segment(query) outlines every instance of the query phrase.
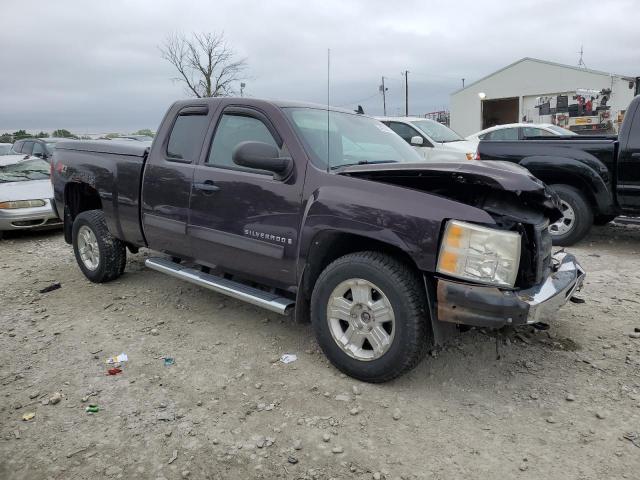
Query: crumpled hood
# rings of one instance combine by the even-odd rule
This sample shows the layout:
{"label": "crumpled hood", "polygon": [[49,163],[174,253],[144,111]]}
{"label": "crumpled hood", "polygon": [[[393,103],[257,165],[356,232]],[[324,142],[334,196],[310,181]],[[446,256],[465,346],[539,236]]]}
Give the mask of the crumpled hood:
{"label": "crumpled hood", "polygon": [[41,199],[45,200],[53,198],[53,191],[51,183],[49,179],[43,179],[39,180],[31,180],[6,183],[0,183],[0,202],[8,201],[27,200],[34,200]]}
{"label": "crumpled hood", "polygon": [[529,206],[542,211],[553,222],[561,217],[559,198],[540,180],[535,177],[525,168],[515,163],[499,161],[466,161],[455,163],[402,163],[366,164],[341,168],[335,173],[414,188],[439,194],[447,191],[460,190],[471,187],[484,191],[488,189],[513,193]]}

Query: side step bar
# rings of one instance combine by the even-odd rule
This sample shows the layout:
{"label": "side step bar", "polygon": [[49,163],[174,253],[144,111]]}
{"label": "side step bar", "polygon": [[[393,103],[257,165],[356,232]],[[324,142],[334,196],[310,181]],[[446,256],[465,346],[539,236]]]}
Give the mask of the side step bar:
{"label": "side step bar", "polygon": [[152,269],[186,281],[211,290],[221,294],[229,296],[283,315],[288,314],[290,310],[296,304],[293,300],[236,282],[213,275],[208,274],[195,269],[186,267],[182,265],[163,258],[148,258],[145,262],[146,266]]}

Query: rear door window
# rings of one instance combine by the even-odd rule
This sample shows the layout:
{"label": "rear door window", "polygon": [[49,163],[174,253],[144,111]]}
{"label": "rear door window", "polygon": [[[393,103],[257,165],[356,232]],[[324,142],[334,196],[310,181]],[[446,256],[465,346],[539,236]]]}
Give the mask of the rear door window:
{"label": "rear door window", "polygon": [[518,140],[518,128],[503,128],[505,129],[500,129],[489,132],[485,138],[485,140],[498,141],[509,141]]}
{"label": "rear door window", "polygon": [[208,117],[204,114],[184,114],[177,117],[170,134],[166,152],[167,160],[187,163],[191,163],[197,160],[200,153],[205,132],[208,125]]}
{"label": "rear door window", "polygon": [[543,129],[535,127],[523,127],[523,136],[526,137],[540,137],[555,136],[553,133]]}

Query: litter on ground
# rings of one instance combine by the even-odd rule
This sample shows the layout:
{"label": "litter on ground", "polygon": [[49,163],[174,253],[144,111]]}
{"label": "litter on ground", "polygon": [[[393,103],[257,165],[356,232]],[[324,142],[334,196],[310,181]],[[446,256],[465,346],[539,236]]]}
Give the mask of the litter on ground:
{"label": "litter on ground", "polygon": [[283,354],[280,359],[280,363],[281,362],[284,364],[288,364],[293,362],[297,360],[297,355],[293,354]]}

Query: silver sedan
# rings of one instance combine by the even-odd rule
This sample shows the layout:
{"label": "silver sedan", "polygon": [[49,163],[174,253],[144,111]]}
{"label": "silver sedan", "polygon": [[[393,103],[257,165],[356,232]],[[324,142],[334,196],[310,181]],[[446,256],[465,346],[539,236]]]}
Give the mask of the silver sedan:
{"label": "silver sedan", "polygon": [[17,155],[3,157],[0,161],[0,237],[3,231],[11,230],[42,229],[61,227],[62,223],[55,213],[52,203],[53,193],[50,181],[50,165],[45,161],[39,158]]}

